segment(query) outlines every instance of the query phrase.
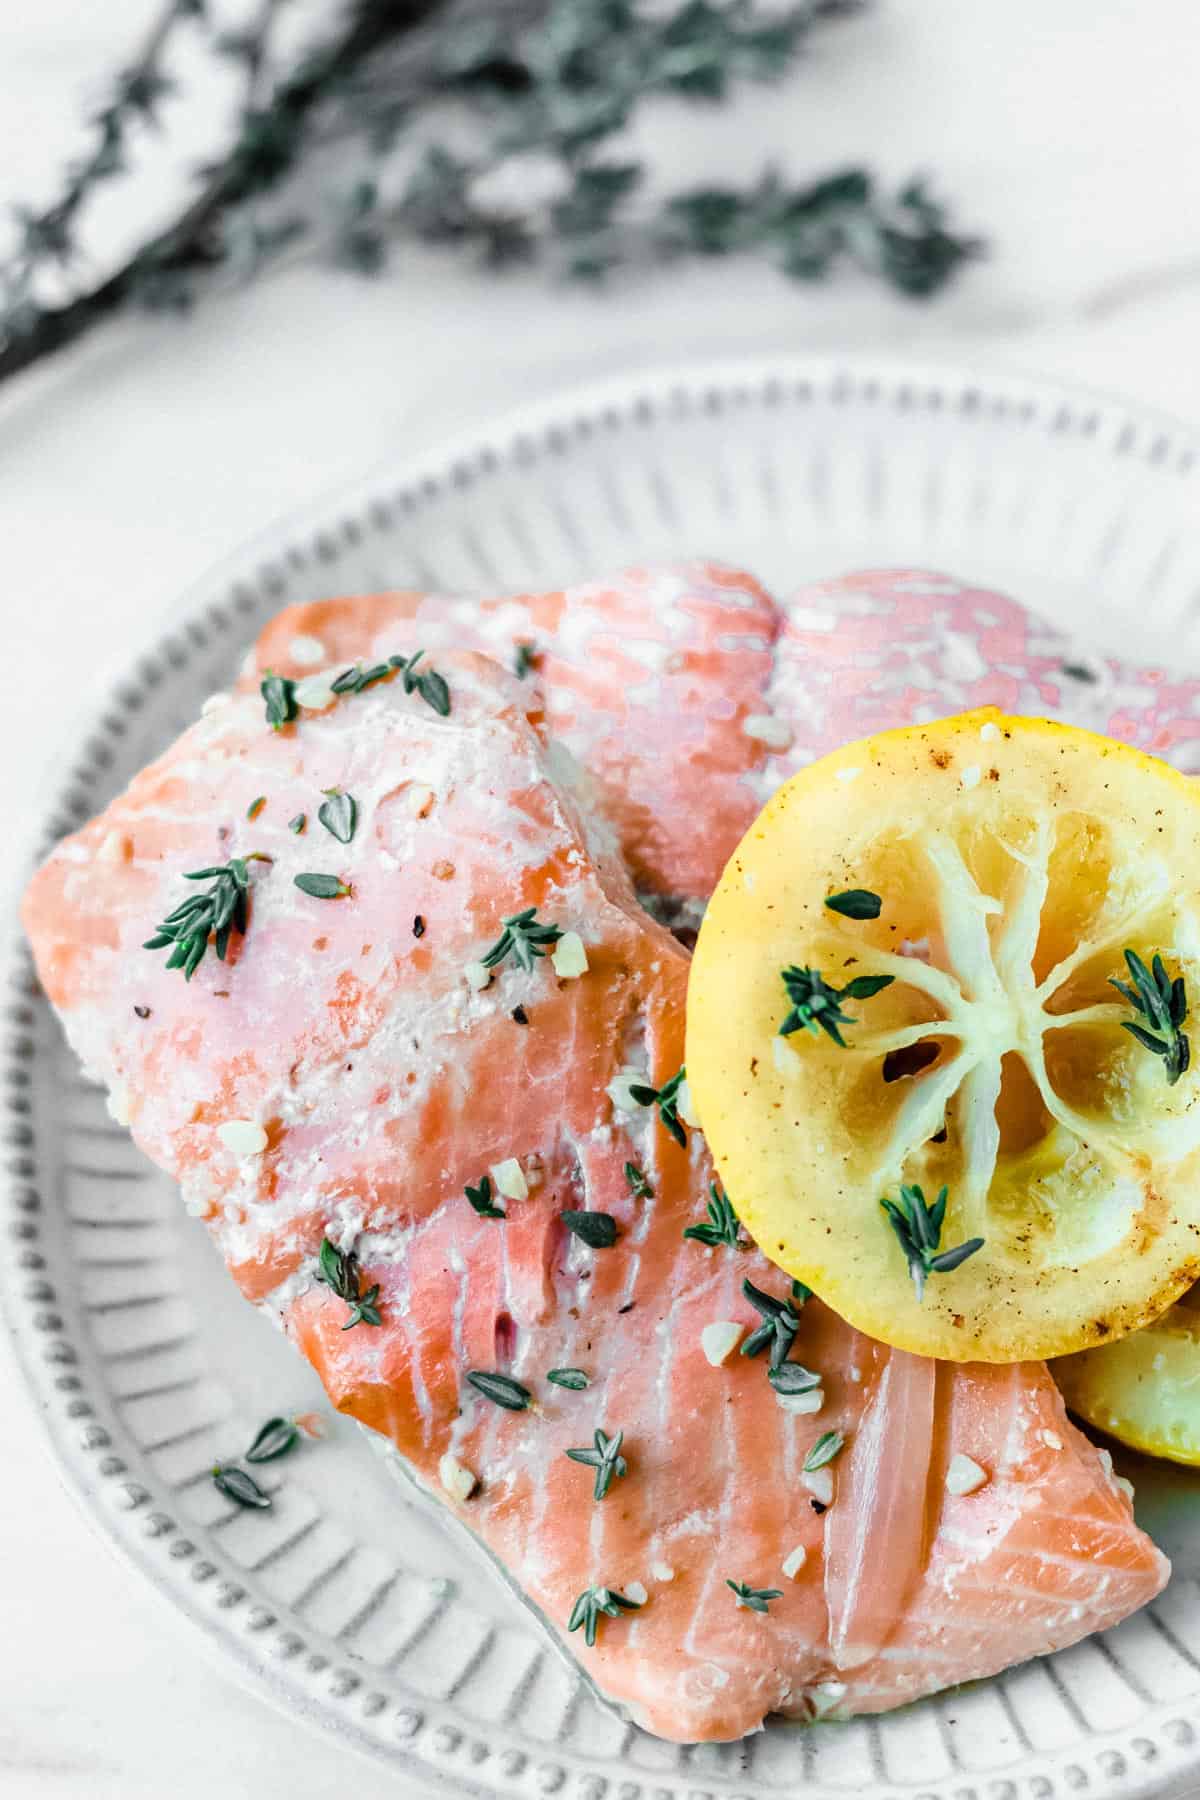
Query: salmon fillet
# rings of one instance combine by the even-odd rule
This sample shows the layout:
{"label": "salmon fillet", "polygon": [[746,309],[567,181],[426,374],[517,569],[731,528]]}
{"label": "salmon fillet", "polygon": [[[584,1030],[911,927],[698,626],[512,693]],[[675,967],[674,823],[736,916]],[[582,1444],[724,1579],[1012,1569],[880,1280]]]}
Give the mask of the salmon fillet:
{"label": "salmon fillet", "polygon": [[[177,1179],[247,1297],[277,1321],[317,1369],[335,1405],[391,1438],[414,1472],[493,1552],[606,1694],[648,1729],[672,1740],[736,1739],[774,1711],[805,1718],[879,1710],[1058,1647],[1116,1622],[1160,1590],[1169,1572],[1097,1451],[1070,1425],[1044,1366],[941,1366],[870,1343],[814,1300],[798,1306],[793,1356],[821,1378],[820,1411],[784,1407],[767,1377],[767,1353],[711,1363],[709,1325],[760,1326],[744,1280],[781,1306],[789,1284],[753,1250],[686,1241],[683,1229],[703,1217],[711,1170],[681,1089],[672,1105],[641,1104],[631,1085],[662,1090],[682,1058],[688,953],[638,906],[610,836],[580,804],[589,784],[546,738],[537,691],[484,658],[462,651],[429,658],[449,688],[448,718],[394,675],[272,731],[258,695],[234,695],[211,709],[93,823],[61,844],[31,883],[23,911],[42,981],[74,1047],[144,1151]],[[231,931],[223,962],[210,945],[189,981],[143,942],[189,893],[186,873],[248,857],[245,932]],[[525,921],[579,934],[588,968],[572,976],[532,951],[480,967],[506,920],[531,907]],[[593,1499],[598,1472],[565,1454],[594,1447],[594,1432],[623,1433],[603,1498]],[[329,789],[355,799],[355,829],[345,844],[315,821]],[[972,1493],[950,1491],[951,1462],[968,1455],[987,1479]],[[819,1435],[835,1431],[845,1444],[822,1471],[802,1471]],[[340,1254],[345,1296],[319,1279],[324,1239]],[[566,1628],[590,1591],[596,1643]],[[350,890],[327,900],[294,884],[316,873]],[[584,1389],[549,1381],[562,1368],[583,1371]],[[479,1216],[465,1188],[506,1217]]]}
{"label": "salmon fillet", "polygon": [[759,809],[751,777],[765,765],[773,725],[765,719],[765,693],[782,616],[767,591],[746,571],[704,561],[628,569],[615,577],[550,592],[474,598],[407,592],[333,599],[286,608],[266,626],[248,660],[242,686],[254,691],[268,669],[287,677],[311,676],[315,663],[339,669],[421,646],[433,653],[459,648],[482,650],[510,668],[517,657],[541,695],[549,729],[590,772],[597,784],[596,801],[617,830],[627,865],[639,890],[673,904],[707,901],[722,868]]}

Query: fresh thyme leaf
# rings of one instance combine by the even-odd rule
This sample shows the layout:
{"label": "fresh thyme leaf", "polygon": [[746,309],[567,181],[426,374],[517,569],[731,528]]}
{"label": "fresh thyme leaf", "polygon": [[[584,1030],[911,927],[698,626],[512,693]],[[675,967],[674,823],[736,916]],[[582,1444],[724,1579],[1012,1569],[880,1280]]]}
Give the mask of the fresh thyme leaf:
{"label": "fresh thyme leaf", "polygon": [[840,1431],[832,1430],[824,1433],[815,1441],[805,1458],[802,1468],[804,1473],[813,1473],[833,1461],[845,1445],[844,1435]]}
{"label": "fresh thyme leaf", "polygon": [[431,668],[418,669],[418,664],[426,653],[420,649],[408,657],[393,655],[389,660],[389,669],[401,671],[403,687],[406,694],[417,692],[436,713],[443,717],[449,716],[451,709],[450,691],[447,684],[441,675]]}
{"label": "fresh thyme leaf", "polygon": [[901,1184],[899,1202],[884,1197],[880,1202],[904,1252],[919,1302],[923,1299],[926,1278],[931,1273],[950,1273],[983,1247],[984,1239],[976,1237],[945,1251],[939,1249],[949,1190],[944,1185],[932,1205],[927,1206],[921,1185]]}
{"label": "fresh thyme leaf", "polygon": [[653,1198],[653,1190],[644,1172],[629,1160],[624,1163],[624,1173],[632,1195],[638,1199]]}
{"label": "fresh thyme leaf", "polygon": [[393,659],[365,668],[358,662],[340,673],[330,685],[330,691],[337,695],[361,693],[367,688],[390,676],[404,659]]}
{"label": "fresh thyme leaf", "polygon": [[148,1019],[151,1015],[151,1009],[141,1004],[135,1004],[133,1008],[135,1014],[138,1018],[143,1020]]}
{"label": "fresh thyme leaf", "polygon": [[513,667],[514,673],[518,679],[524,679],[535,666],[536,646],[532,641],[517,641],[515,645]]}
{"label": "fresh thyme leaf", "polygon": [[155,930],[155,934],[142,948],[155,949],[173,946],[165,967],[169,969],[182,968],[188,982],[206,953],[211,933],[218,959],[224,961],[232,933],[244,936],[248,921],[249,862],[271,860],[257,853],[231,859],[226,865],[185,873],[185,881],[212,880],[208,893],[194,894],[177,906]]}
{"label": "fresh thyme leaf", "polygon": [[839,1027],[858,1022],[842,1010],[841,1003],[845,998],[866,999],[892,984],[893,976],[861,976],[853,979],[840,989],[828,984],[820,972],[811,968],[791,966],[781,971],[781,978],[792,1007],[779,1028],[779,1035],[786,1037],[802,1029],[817,1037],[822,1030],[840,1047],[846,1047]]}
{"label": "fresh thyme leaf", "polygon": [[504,1211],[495,1206],[492,1196],[492,1183],[489,1175],[484,1175],[477,1186],[466,1185],[465,1194],[475,1213],[482,1218],[503,1220],[507,1217]]}
{"label": "fresh thyme leaf", "polygon": [[245,1454],[245,1461],[252,1463],[261,1463],[273,1460],[288,1453],[300,1441],[301,1433],[292,1420],[278,1417],[269,1420],[262,1426]]}
{"label": "fresh thyme leaf", "polygon": [[726,1586],[731,1589],[739,1606],[763,1614],[768,1613],[770,1602],[782,1596],[782,1590],[756,1590],[743,1583],[726,1578]]}
{"label": "fresh thyme leaf", "polygon": [[594,1433],[594,1444],[592,1448],[569,1448],[564,1452],[569,1459],[596,1469],[593,1491],[594,1501],[599,1502],[604,1499],[614,1479],[624,1476],[627,1472],[627,1464],[620,1452],[623,1440],[623,1431],[619,1431],[610,1439],[600,1427]]}
{"label": "fresh thyme leaf", "polygon": [[563,1210],[560,1214],[560,1218],[569,1231],[590,1247],[595,1249],[612,1247],[616,1243],[618,1234],[617,1224],[613,1216],[603,1212]]}
{"label": "fresh thyme leaf", "polygon": [[294,885],[308,896],[324,899],[332,899],[344,897],[350,894],[351,888],[337,877],[319,873],[302,873],[294,876]]}
{"label": "fresh thyme leaf", "polygon": [[777,1393],[788,1395],[800,1394],[812,1391],[822,1385],[822,1377],[796,1362],[785,1361],[768,1370],[768,1380]]}
{"label": "fresh thyme leaf", "polygon": [[686,1130],[678,1115],[679,1092],[686,1079],[686,1067],[682,1066],[660,1089],[644,1084],[629,1084],[628,1093],[635,1103],[644,1107],[657,1106],[661,1123],[675,1141],[682,1147],[686,1147],[687,1139]]}
{"label": "fresh thyme leaf", "polygon": [[383,1323],[377,1304],[380,1290],[378,1283],[360,1293],[361,1274],[356,1257],[352,1252],[343,1252],[326,1237],[320,1248],[316,1279],[329,1286],[336,1295],[351,1307],[350,1317],[341,1329],[348,1330],[363,1322],[376,1327]]}
{"label": "fresh thyme leaf", "polygon": [[304,831],[307,821],[305,813],[299,813],[288,822],[288,829],[294,834],[299,835]]}
{"label": "fresh thyme leaf", "polygon": [[1181,1029],[1187,1013],[1185,981],[1182,975],[1171,978],[1166,971],[1161,955],[1156,952],[1149,970],[1134,950],[1126,948],[1124,956],[1133,985],[1110,977],[1110,983],[1154,1030],[1131,1021],[1122,1021],[1123,1027],[1144,1047],[1162,1059],[1168,1084],[1173,1086],[1190,1066],[1190,1042]]}
{"label": "fresh thyme leaf", "polygon": [[502,934],[480,960],[484,968],[498,967],[510,953],[518,965],[528,973],[532,973],[535,958],[544,957],[564,934],[558,926],[537,921],[536,907],[528,907],[518,913],[502,919]]}
{"label": "fresh thyme leaf", "polygon": [[525,1026],[529,1025],[529,1017],[527,1011],[522,1005],[519,1004],[511,1009],[511,1019],[520,1025]]}
{"label": "fresh thyme leaf", "polygon": [[349,844],[355,835],[358,813],[357,804],[353,796],[335,788],[324,791],[327,797],[317,811],[319,821],[340,843]]}
{"label": "fresh thyme leaf", "polygon": [[643,1603],[631,1599],[617,1591],[601,1586],[591,1586],[578,1596],[573,1606],[567,1622],[568,1633],[583,1627],[585,1634],[585,1642],[590,1647],[595,1645],[599,1617],[603,1615],[613,1618],[618,1617],[621,1611],[638,1610]]}
{"label": "fresh thyme leaf", "polygon": [[710,1247],[725,1246],[735,1249],[739,1247],[740,1224],[731,1202],[713,1180],[710,1185],[710,1198],[706,1207],[707,1219],[705,1223],[687,1226],[683,1231],[684,1239],[697,1241]]}
{"label": "fresh thyme leaf", "polygon": [[214,1466],[211,1472],[214,1483],[222,1494],[243,1508],[268,1509],[272,1506],[271,1498],[246,1471],[235,1465],[226,1466],[218,1464]]}
{"label": "fresh thyme leaf", "polygon": [[521,1411],[528,1408],[532,1398],[531,1391],[521,1382],[504,1374],[485,1371],[467,1371],[467,1381],[479,1392],[496,1404],[508,1410]]}
{"label": "fresh thyme leaf", "polygon": [[246,818],[251,821],[257,818],[266,804],[266,796],[260,795],[253,800],[247,809]]}
{"label": "fresh thyme leaf", "polygon": [[826,897],[824,904],[829,910],[854,920],[874,920],[880,916],[882,902],[880,896],[869,890],[861,889],[851,889]]}
{"label": "fresh thyme leaf", "polygon": [[577,1368],[566,1367],[551,1369],[547,1374],[547,1380],[556,1386],[575,1391],[581,1391],[589,1387],[589,1379],[585,1372]]}
{"label": "fresh thyme leaf", "polygon": [[260,691],[266,704],[266,721],[273,730],[278,730],[297,718],[299,709],[295,697],[296,681],[268,673],[260,684]]}
{"label": "fresh thyme leaf", "polygon": [[780,1300],[758,1288],[748,1279],[743,1279],[742,1294],[762,1317],[762,1323],[741,1343],[741,1355],[754,1357],[770,1345],[769,1367],[775,1371],[786,1361],[800,1326],[800,1320],[794,1304],[802,1305],[804,1300],[794,1294],[787,1300]]}

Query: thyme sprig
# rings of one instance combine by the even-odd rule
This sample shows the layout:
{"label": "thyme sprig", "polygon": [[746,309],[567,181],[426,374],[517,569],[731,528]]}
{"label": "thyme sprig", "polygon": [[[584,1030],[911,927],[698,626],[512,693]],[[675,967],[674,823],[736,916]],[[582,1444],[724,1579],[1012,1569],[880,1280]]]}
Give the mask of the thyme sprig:
{"label": "thyme sprig", "polygon": [[773,1589],[758,1590],[750,1587],[746,1584],[726,1578],[725,1585],[733,1591],[738,1606],[761,1614],[767,1614],[772,1601],[782,1597],[784,1591]]}
{"label": "thyme sprig", "polygon": [[494,1403],[507,1410],[518,1411],[526,1410],[532,1402],[532,1393],[524,1384],[514,1378],[501,1373],[485,1371],[467,1371],[467,1380],[476,1390]]}
{"label": "thyme sprig", "polygon": [[839,1455],[845,1444],[845,1437],[840,1431],[830,1430],[820,1435],[811,1447],[806,1456],[802,1467],[803,1473],[813,1473],[829,1464]]}
{"label": "thyme sprig", "polygon": [[769,1367],[775,1371],[786,1361],[800,1327],[799,1310],[810,1296],[809,1289],[794,1281],[789,1299],[780,1300],[755,1286],[748,1278],[742,1282],[742,1294],[761,1316],[762,1322],[742,1343],[740,1354],[754,1358],[765,1348],[770,1347]]}
{"label": "thyme sprig", "polygon": [[697,1241],[710,1247],[725,1246],[735,1249],[740,1247],[740,1222],[728,1197],[719,1187],[715,1180],[709,1183],[710,1198],[706,1206],[706,1222],[685,1227],[682,1234],[685,1240]]}
{"label": "thyme sprig", "polygon": [[393,665],[401,669],[403,686],[406,694],[417,692],[436,713],[443,717],[449,716],[451,709],[451,700],[448,685],[440,673],[430,667],[418,670],[417,665],[426,653],[419,649],[406,659],[401,657],[390,658]]}
{"label": "thyme sprig", "polygon": [[465,1195],[474,1211],[480,1218],[499,1220],[504,1220],[508,1215],[494,1204],[492,1182],[489,1175],[484,1175],[474,1188],[468,1183],[465,1187]]}
{"label": "thyme sprig", "polygon": [[480,960],[484,968],[497,968],[510,954],[519,966],[528,973],[533,972],[534,960],[545,956],[564,934],[558,926],[537,920],[537,908],[532,906],[502,920],[502,931],[499,938]]}
{"label": "thyme sprig", "polygon": [[636,1199],[642,1199],[653,1198],[654,1191],[645,1173],[635,1164],[631,1161],[626,1161],[624,1165],[624,1174],[632,1196]]}
{"label": "thyme sprig", "polygon": [[926,1203],[922,1187],[917,1184],[901,1184],[899,1202],[884,1197],[880,1202],[904,1252],[919,1302],[923,1300],[926,1280],[930,1273],[950,1273],[983,1247],[985,1239],[976,1237],[946,1251],[939,1249],[949,1190],[943,1185],[931,1206]]}
{"label": "thyme sprig", "polygon": [[[103,184],[124,171],[130,131],[145,119],[157,120],[169,85],[162,69],[163,48],[178,21],[205,18],[204,0],[168,0],[143,50],[117,79],[95,118],[94,143],[71,167],[58,196],[42,210],[20,209],[17,249],[0,268],[0,380],[72,341],[130,302],[179,309],[192,303],[215,271],[244,281],[305,243],[365,275],[381,269],[393,241],[415,239],[465,252],[490,265],[540,261],[555,273],[582,280],[686,258],[758,254],[793,278],[811,281],[851,262],[908,295],[931,295],[980,249],[950,228],[943,207],[916,181],[887,192],[863,168],[849,168],[794,186],[772,171],[745,187],[699,185],[659,200],[647,197],[643,164],[606,153],[655,96],[714,105],[741,82],[776,80],[794,66],[815,28],[859,9],[845,0],[800,0],[784,13],[760,10],[754,0],[674,0],[659,10],[632,0],[518,0],[501,15],[480,0],[352,0],[320,37],[286,50],[274,41],[275,6],[267,0],[249,26],[214,40],[214,50],[243,64],[245,96],[232,133],[176,216],[108,272],[93,277],[77,243],[81,215]],[[429,144],[393,200],[384,198],[388,159],[409,140]],[[533,159],[544,164],[554,196],[496,193]],[[346,180],[324,180],[320,158],[344,157],[347,140],[359,149]],[[442,116],[454,125],[454,151],[436,141]]]}
{"label": "thyme sprig", "polygon": [[635,1103],[644,1107],[657,1106],[660,1121],[671,1137],[682,1147],[686,1147],[687,1135],[684,1125],[678,1114],[680,1092],[686,1079],[686,1066],[682,1066],[661,1088],[639,1083],[629,1084],[628,1093]]}
{"label": "thyme sprig", "polygon": [[631,1599],[616,1590],[601,1586],[591,1586],[578,1596],[568,1617],[567,1630],[571,1633],[583,1627],[586,1645],[595,1646],[598,1623],[601,1615],[616,1619],[623,1611],[638,1610],[643,1603]]}
{"label": "thyme sprig", "polygon": [[802,1029],[817,1038],[822,1030],[840,1047],[846,1048],[840,1028],[858,1022],[842,1010],[841,1002],[847,998],[862,999],[871,997],[892,984],[894,977],[889,975],[856,977],[839,989],[829,984],[818,970],[807,967],[790,966],[781,971],[781,979],[792,1006],[779,1029],[779,1035],[786,1037]]}
{"label": "thyme sprig", "polygon": [[1143,1046],[1162,1059],[1168,1084],[1174,1085],[1190,1065],[1190,1042],[1181,1029],[1187,1013],[1185,981],[1182,975],[1171,978],[1166,971],[1161,955],[1155,952],[1149,971],[1135,951],[1126,947],[1124,955],[1132,984],[1110,977],[1110,983],[1154,1030],[1133,1021],[1122,1021],[1123,1027]]}
{"label": "thyme sprig", "polygon": [[185,881],[212,881],[207,892],[194,894],[171,911],[142,947],[151,950],[174,946],[165,966],[169,969],[182,968],[188,982],[206,953],[211,934],[218,959],[224,961],[232,934],[245,935],[248,919],[249,863],[256,861],[271,862],[268,856],[253,852],[231,859],[227,864],[185,873]]}
{"label": "thyme sprig", "polygon": [[350,1316],[342,1327],[343,1332],[363,1323],[374,1326],[382,1325],[382,1317],[377,1304],[380,1292],[378,1283],[361,1292],[361,1273],[356,1256],[351,1252],[344,1252],[325,1237],[319,1253],[316,1279],[326,1285],[351,1308]]}
{"label": "thyme sprig", "polygon": [[595,1472],[593,1491],[594,1501],[599,1502],[605,1498],[614,1479],[625,1476],[627,1472],[626,1459],[620,1454],[624,1435],[620,1429],[610,1438],[601,1427],[594,1431],[593,1448],[570,1448],[565,1451],[566,1456],[573,1461],[593,1468]]}

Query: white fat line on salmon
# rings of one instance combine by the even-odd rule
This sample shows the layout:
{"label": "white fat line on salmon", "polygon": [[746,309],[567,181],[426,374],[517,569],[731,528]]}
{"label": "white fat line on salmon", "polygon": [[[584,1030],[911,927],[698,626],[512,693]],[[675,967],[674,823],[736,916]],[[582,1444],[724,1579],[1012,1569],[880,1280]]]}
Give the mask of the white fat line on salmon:
{"label": "white fat line on salmon", "polygon": [[[453,1241],[447,1250],[447,1263],[455,1279],[455,1292],[451,1315],[451,1335],[453,1362],[460,1384],[464,1384],[468,1365],[465,1347],[463,1324],[470,1284],[470,1263]],[[460,1408],[450,1427],[449,1452],[456,1455],[469,1431],[465,1409]],[[486,1470],[474,1464],[477,1476],[485,1476]]]}

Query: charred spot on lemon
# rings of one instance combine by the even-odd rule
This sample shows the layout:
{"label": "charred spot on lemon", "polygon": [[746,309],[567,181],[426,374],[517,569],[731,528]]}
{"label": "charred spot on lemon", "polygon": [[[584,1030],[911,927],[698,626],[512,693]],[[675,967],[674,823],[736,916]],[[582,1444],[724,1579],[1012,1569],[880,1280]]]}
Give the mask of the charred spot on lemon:
{"label": "charred spot on lemon", "polygon": [[1148,1326],[1113,1343],[1056,1361],[1053,1372],[1069,1408],[1088,1423],[1142,1453],[1190,1465],[1200,1465],[1200,1408],[1196,1405],[1200,1378],[1200,1291],[1195,1290]]}
{"label": "charred spot on lemon", "polygon": [[[1200,1273],[1200,1089],[1185,1046],[1188,996],[1200,996],[1200,786],[1148,755],[1089,732],[985,710],[853,743],[803,770],[774,795],[731,859],[702,923],[689,985],[686,1057],[692,1105],[743,1223],[765,1253],[862,1331],[900,1348],[948,1359],[1004,1362],[1061,1355],[1117,1339],[1156,1318]],[[946,1188],[936,1245],[916,1246],[931,1279],[915,1279],[912,1250],[884,1202],[920,1190],[933,1204]],[[840,912],[826,900],[853,891],[879,896],[881,906]]]}

